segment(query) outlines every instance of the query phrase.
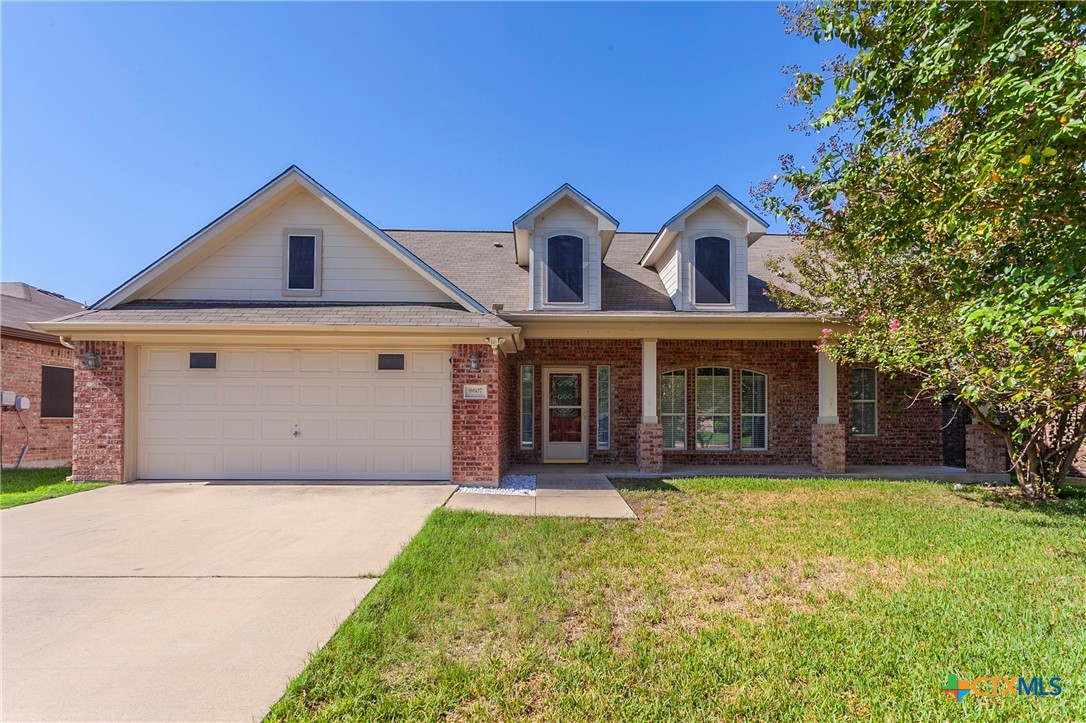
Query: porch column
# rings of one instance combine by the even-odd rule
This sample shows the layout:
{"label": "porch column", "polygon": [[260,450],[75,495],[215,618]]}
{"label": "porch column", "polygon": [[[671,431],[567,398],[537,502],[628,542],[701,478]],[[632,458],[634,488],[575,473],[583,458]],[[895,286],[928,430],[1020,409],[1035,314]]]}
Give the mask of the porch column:
{"label": "porch column", "polygon": [[974,419],[965,426],[966,456],[966,472],[973,473],[991,474],[1006,473],[1009,469],[1009,460],[1005,444],[999,436]]}
{"label": "porch column", "polygon": [[639,471],[646,473],[663,473],[662,456],[662,443],[663,433],[657,410],[657,339],[642,339],[642,363],[641,367],[642,379],[642,415],[637,434],[637,462]]}
{"label": "porch column", "polygon": [[820,350],[817,354],[818,362],[818,414],[817,423],[812,426],[812,464],[818,470],[826,473],[837,474],[845,472],[846,445],[847,437],[838,414],[837,364],[826,354]]}

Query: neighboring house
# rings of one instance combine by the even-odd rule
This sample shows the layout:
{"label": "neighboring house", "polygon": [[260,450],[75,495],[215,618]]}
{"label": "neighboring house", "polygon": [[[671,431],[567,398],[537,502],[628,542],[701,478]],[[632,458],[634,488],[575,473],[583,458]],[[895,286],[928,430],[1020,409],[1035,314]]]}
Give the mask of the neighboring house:
{"label": "neighboring house", "polygon": [[72,439],[74,352],[71,348],[63,346],[57,336],[32,329],[27,323],[45,320],[83,310],[83,305],[59,295],[19,282],[1,282],[0,287],[0,385],[8,396],[27,397],[28,409],[20,410],[7,403],[0,414],[2,466],[63,466],[71,461]]}
{"label": "neighboring house", "polygon": [[671,465],[803,465],[838,473],[848,465],[942,465],[941,409],[906,398],[908,383],[865,368],[841,368],[813,348],[824,324],[774,305],[766,295],[768,257],[793,250],[793,238],[766,233],[767,223],[718,186],[711,189],[650,233],[621,233],[617,219],[565,184],[516,219],[510,232],[380,230],[294,166],[84,311],[34,327],[69,339],[78,349],[74,476],[79,479],[429,479],[494,483],[510,463],[578,462],[633,465],[652,473]]}

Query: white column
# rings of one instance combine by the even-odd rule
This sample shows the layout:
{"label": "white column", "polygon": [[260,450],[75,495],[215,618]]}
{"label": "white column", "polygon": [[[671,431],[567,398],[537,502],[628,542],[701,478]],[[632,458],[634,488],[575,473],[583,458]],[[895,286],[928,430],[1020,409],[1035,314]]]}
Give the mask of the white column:
{"label": "white column", "polygon": [[655,424],[659,422],[657,411],[657,339],[642,339],[642,423]]}
{"label": "white column", "polygon": [[838,408],[837,365],[825,352],[818,352],[818,394],[819,401],[818,424],[839,424]]}

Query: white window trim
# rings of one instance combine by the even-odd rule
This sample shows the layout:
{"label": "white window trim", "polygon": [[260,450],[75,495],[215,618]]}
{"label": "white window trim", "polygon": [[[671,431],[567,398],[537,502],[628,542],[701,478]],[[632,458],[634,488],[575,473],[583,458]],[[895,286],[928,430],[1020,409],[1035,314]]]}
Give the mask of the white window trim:
{"label": "white window trim", "polygon": [[[689,308],[695,310],[734,310],[738,308],[736,298],[738,286],[736,270],[737,254],[736,248],[738,242],[732,232],[723,230],[702,229],[685,234],[689,251],[688,275],[689,279]],[[730,278],[729,291],[732,300],[728,304],[710,303],[696,303],[696,254],[695,249],[697,240],[708,237],[723,238],[729,242],[729,267]]]}
{"label": "white window trim", "polygon": [[854,400],[851,396],[851,390],[852,380],[850,371],[850,392],[849,396],[850,406],[850,422],[854,420],[853,407],[856,404],[872,404],[874,411],[874,432],[869,434],[855,432],[849,431],[853,436],[867,438],[873,438],[878,436],[879,423],[878,402],[878,394],[879,390],[878,373],[876,369],[869,367],[855,367],[853,371],[861,369],[871,371],[874,378],[874,397],[869,400]]}
{"label": "white window trim", "polygon": [[[284,228],[283,234],[282,287],[281,292],[283,296],[298,297],[322,296],[322,280],[323,230],[316,228]],[[315,238],[314,249],[314,289],[295,289],[289,288],[289,240],[291,236],[311,236]]]}
{"label": "white window trim", "polygon": [[[548,229],[546,233],[540,236],[543,261],[541,265],[541,286],[542,296],[540,308],[588,308],[590,295],[589,284],[589,238],[583,231],[569,230]],[[553,302],[549,300],[549,240],[559,236],[572,236],[580,239],[582,244],[582,300],[578,302]]]}
{"label": "white window trim", "polygon": [[[611,398],[613,390],[613,379],[610,365],[597,365],[596,371],[596,450],[610,450],[613,422],[611,414]],[[600,392],[600,374],[603,369],[607,369],[607,396],[603,397]],[[599,424],[601,415],[606,415],[608,422],[606,439],[601,439],[601,432]]]}
{"label": "white window trim", "polygon": [[[535,381],[534,365],[521,365],[518,370],[518,439],[520,448],[528,450],[535,448],[535,432],[536,428],[534,415]],[[525,434],[525,419],[525,402],[528,406],[528,418],[530,422],[531,439],[526,441]],[[524,370],[530,370],[530,390],[526,400],[524,393]]]}
{"label": "white window trim", "polygon": [[[734,376],[731,368],[724,366],[701,366],[694,369],[694,382],[695,388],[694,393],[695,440],[694,452],[710,452],[732,451],[734,447],[734,427],[733,402]],[[698,443],[696,427],[700,413],[697,407],[698,394],[697,387],[699,378],[698,370],[707,369],[724,369],[728,372],[729,388],[729,402],[727,415],[715,414],[714,417],[728,416],[729,442],[727,446],[698,447]]]}
{"label": "white window trim", "polygon": [[[687,396],[688,392],[687,383],[687,372],[686,368],[676,368],[662,371],[659,376],[660,381],[658,390],[659,398],[661,402],[659,406],[659,416],[662,424],[664,417],[683,417],[682,434],[683,447],[678,447],[673,446],[669,447],[665,445],[661,448],[665,451],[680,451],[684,452],[689,451],[688,438],[688,416],[689,406]],[[662,403],[662,383],[665,376],[681,373],[683,382],[683,392],[682,396],[683,404],[683,411],[681,414],[675,413],[664,413]]]}
{"label": "white window trim", "polygon": [[[770,446],[770,429],[768,423],[769,396],[769,375],[752,369],[740,369],[740,450],[757,452],[762,451],[768,451]],[[745,372],[760,375],[765,379],[765,412],[761,413],[744,413],[742,404],[743,398],[742,374]],[[747,447],[743,446],[742,433],[742,420],[746,417],[761,417],[765,419],[765,446],[759,447]]]}

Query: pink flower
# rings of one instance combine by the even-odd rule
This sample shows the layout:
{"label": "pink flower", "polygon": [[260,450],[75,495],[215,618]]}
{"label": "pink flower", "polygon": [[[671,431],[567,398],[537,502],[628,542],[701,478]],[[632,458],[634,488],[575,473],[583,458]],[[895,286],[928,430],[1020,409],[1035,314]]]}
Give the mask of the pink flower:
{"label": "pink flower", "polygon": [[832,333],[832,329],[830,328],[823,328],[822,331],[822,336],[826,336]]}
{"label": "pink flower", "polygon": [[866,310],[859,315],[858,320],[863,322],[866,318],[867,314]]}
{"label": "pink flower", "polygon": [[891,296],[893,295],[893,291],[888,289],[886,293],[887,293],[887,296]]}
{"label": "pink flower", "polygon": [[900,327],[900,321],[896,318],[891,321],[890,327],[891,331],[897,331]]}

